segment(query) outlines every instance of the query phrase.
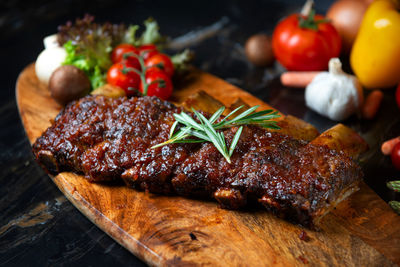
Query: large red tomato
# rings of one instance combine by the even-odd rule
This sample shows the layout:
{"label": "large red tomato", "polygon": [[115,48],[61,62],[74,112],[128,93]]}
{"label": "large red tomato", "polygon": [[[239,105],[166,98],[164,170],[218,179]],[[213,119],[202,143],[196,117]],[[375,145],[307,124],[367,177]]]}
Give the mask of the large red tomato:
{"label": "large red tomato", "polygon": [[276,59],[285,67],[289,70],[306,71],[314,71],[327,69],[330,58],[339,56],[341,47],[341,40],[339,35],[333,25],[325,20],[323,16],[317,15],[310,17],[304,17],[298,14],[293,14],[281,21],[277,26],[274,31],[272,39],[272,46]]}

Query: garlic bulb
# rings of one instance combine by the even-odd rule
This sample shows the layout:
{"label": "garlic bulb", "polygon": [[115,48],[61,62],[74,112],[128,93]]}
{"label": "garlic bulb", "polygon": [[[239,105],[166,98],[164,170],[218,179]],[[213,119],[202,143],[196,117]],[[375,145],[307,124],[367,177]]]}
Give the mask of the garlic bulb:
{"label": "garlic bulb", "polygon": [[310,108],[318,113],[331,119],[331,120],[340,121],[345,119],[356,112],[363,105],[363,91],[361,85],[356,77],[345,73],[342,69],[342,64],[338,58],[332,58],[329,62],[329,72],[323,72],[317,75],[306,88],[305,95],[306,105]]}

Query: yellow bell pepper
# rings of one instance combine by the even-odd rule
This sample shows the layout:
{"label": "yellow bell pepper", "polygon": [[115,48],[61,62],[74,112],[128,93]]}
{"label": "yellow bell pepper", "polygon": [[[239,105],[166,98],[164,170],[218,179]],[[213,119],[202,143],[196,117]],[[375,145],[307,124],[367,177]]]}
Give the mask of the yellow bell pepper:
{"label": "yellow bell pepper", "polygon": [[355,74],[359,79],[362,85],[368,88],[385,88],[394,86],[400,82],[400,11],[399,13],[400,4],[399,0],[376,0],[370,5],[365,14],[351,52],[350,59],[351,66]]}

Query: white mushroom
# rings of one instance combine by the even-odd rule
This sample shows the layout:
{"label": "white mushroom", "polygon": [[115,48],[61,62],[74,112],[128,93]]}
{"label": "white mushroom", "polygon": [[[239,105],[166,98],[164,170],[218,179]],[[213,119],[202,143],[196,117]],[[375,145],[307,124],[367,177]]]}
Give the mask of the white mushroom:
{"label": "white mushroom", "polygon": [[56,35],[52,35],[45,38],[44,41],[45,48],[39,55],[37,59],[35,64],[35,68],[36,74],[40,81],[47,85],[49,81],[50,77],[54,70],[61,66],[65,59],[67,54],[64,48],[59,46],[56,42]]}
{"label": "white mushroom", "polygon": [[57,39],[57,34],[52,34],[52,35],[45,37],[43,41],[45,49],[47,49],[55,47],[60,47],[58,42]]}
{"label": "white mushroom", "polygon": [[331,119],[331,120],[340,121],[345,119],[356,112],[363,105],[363,90],[358,80],[355,76],[347,74],[342,70],[341,63],[338,58],[332,58],[329,62],[329,72],[323,72],[315,77],[312,81],[306,88],[305,95],[306,105],[310,108],[318,113]]}

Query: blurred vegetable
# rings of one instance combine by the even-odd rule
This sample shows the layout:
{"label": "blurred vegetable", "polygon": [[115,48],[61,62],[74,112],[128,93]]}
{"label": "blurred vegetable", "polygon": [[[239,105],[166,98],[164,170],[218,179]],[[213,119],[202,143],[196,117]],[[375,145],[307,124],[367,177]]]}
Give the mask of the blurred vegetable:
{"label": "blurred vegetable", "polygon": [[368,6],[368,4],[363,0],[339,0],[334,3],[329,9],[327,13],[327,18],[329,18],[341,37],[342,41],[342,50],[345,54],[349,54],[359,29],[364,14]]}
{"label": "blurred vegetable", "polygon": [[57,68],[52,74],[49,81],[49,88],[51,95],[59,104],[64,105],[71,101],[79,98],[84,96],[90,92],[91,86],[89,79],[83,71],[76,67],[71,65],[65,65]]}
{"label": "blurred vegetable", "polygon": [[362,110],[362,114],[364,118],[369,119],[373,119],[378,111],[381,104],[383,98],[383,94],[382,91],[378,90],[373,90],[367,97],[363,106]]}
{"label": "blurred vegetable", "polygon": [[96,43],[99,41],[108,46],[114,46],[122,42],[126,33],[126,28],[124,24],[112,24],[108,22],[102,24],[98,24],[94,22],[94,16],[86,14],[82,19],[77,18],[73,24],[70,20],[64,25],[59,26],[58,29],[57,40],[61,47],[70,40],[74,45],[78,45],[80,49],[91,48],[95,47]]}
{"label": "blurred vegetable", "polygon": [[65,47],[67,54],[66,60],[64,62],[65,65],[73,65],[84,71],[91,81],[92,88],[96,88],[105,84],[106,80],[106,74],[112,63],[110,59],[110,54],[114,47],[122,43],[138,46],[150,43],[161,46],[165,40],[158,31],[159,28],[157,22],[152,19],[144,21],[145,29],[139,37],[135,36],[139,27],[138,25],[132,25],[127,28],[124,24],[112,24],[107,22],[103,24],[94,23],[94,17],[86,14],[83,19],[77,19],[74,24],[68,21],[67,24],[59,27],[58,42]]}
{"label": "blurred vegetable", "polygon": [[340,60],[338,58],[334,58],[329,61],[329,72],[323,72],[317,75],[306,88],[305,95],[306,105],[318,113],[331,119],[331,120],[340,121],[345,119],[360,109],[363,103],[363,91],[361,86],[356,77],[345,73],[342,69]]}
{"label": "blurred vegetable", "polygon": [[[151,44],[140,46],[138,49],[129,44],[121,44],[114,49],[112,53],[112,58],[115,63],[109,70],[107,76],[107,82],[115,86],[122,88],[128,96],[139,94],[152,96],[156,96],[162,99],[166,100],[172,95],[173,87],[171,78],[175,71],[173,63],[169,56],[158,51],[155,45]],[[183,55],[182,61],[186,57]]]}
{"label": "blurred vegetable", "polygon": [[327,69],[329,60],[334,57],[339,57],[341,46],[340,36],[332,24],[321,15],[315,15],[315,10],[311,8],[304,14],[293,14],[282,20],[275,28],[272,38],[272,46],[276,59],[285,67],[289,70],[306,71],[314,71]]}
{"label": "blurred vegetable", "polygon": [[[400,192],[400,180],[396,180],[398,181],[391,181],[387,183],[387,187],[392,190],[396,192]],[[389,201],[389,204],[394,211],[400,215],[400,202],[398,201]]]}
{"label": "blurred vegetable", "polygon": [[172,56],[171,55],[171,60],[174,66],[174,68],[177,73],[181,73],[187,70],[190,62],[192,61],[194,57],[194,53],[190,50],[189,49],[185,49],[185,50]]}
{"label": "blurred vegetable", "polygon": [[257,34],[252,36],[246,41],[245,48],[245,52],[248,60],[255,65],[261,67],[265,67],[271,65],[274,61],[274,55],[272,50],[271,37],[265,34]]}
{"label": "blurred vegetable", "polygon": [[396,180],[398,181],[391,181],[387,183],[387,187],[392,190],[396,192],[400,192],[400,180]]}
{"label": "blurred vegetable", "polygon": [[114,98],[120,97],[126,95],[124,90],[117,86],[114,86],[110,84],[106,84],[102,86],[97,88],[90,93],[93,95],[101,95]]}
{"label": "blurred vegetable", "polygon": [[146,68],[157,68],[163,71],[171,78],[174,73],[174,67],[172,62],[170,58],[166,55],[161,53],[157,53],[144,61]]}
{"label": "blurred vegetable", "polygon": [[47,85],[49,82],[50,77],[55,69],[62,65],[66,58],[67,54],[64,48],[56,46],[58,47],[52,47],[44,49],[39,55],[36,61],[35,66],[35,71],[37,76],[39,80]]}
{"label": "blurred vegetable", "polygon": [[392,151],[394,146],[399,143],[400,143],[400,136],[386,141],[382,144],[381,149],[382,153],[385,155],[390,155]]}
{"label": "blurred vegetable", "polygon": [[145,81],[140,82],[140,92],[145,95],[152,96],[156,96],[164,100],[168,99],[172,95],[173,87],[170,77],[166,72],[161,70],[157,68],[148,68],[145,73]]}
{"label": "blurred vegetable", "polygon": [[153,44],[147,44],[143,45],[142,44],[139,48],[138,46],[139,52],[139,53],[143,58],[145,60],[155,54],[159,53],[156,46]]}
{"label": "blurred vegetable", "polygon": [[353,46],[350,57],[350,61],[352,69],[363,85],[368,88],[386,88],[394,86],[400,82],[400,15],[399,11],[400,7],[400,3],[392,0],[377,0],[372,3],[367,10],[364,16],[360,29]]}
{"label": "blurred vegetable", "polygon": [[53,35],[46,36],[43,41],[45,49],[47,49],[57,47],[63,47],[61,46],[60,46],[57,40],[57,34],[51,34]]}
{"label": "blurred vegetable", "polygon": [[398,201],[389,201],[389,204],[394,211],[398,214],[400,215],[400,202]]}
{"label": "blurred vegetable", "polygon": [[[139,53],[138,49],[131,44],[125,43],[123,43],[118,45],[112,50],[111,55],[111,59],[113,63],[117,63],[123,60],[124,59],[124,55],[126,56],[128,53],[139,54]],[[135,59],[133,60],[139,64],[139,63],[138,59],[135,57],[133,56],[129,58]]]}
{"label": "blurred vegetable", "polygon": [[110,68],[107,73],[107,83],[122,88],[125,92],[127,96],[131,96],[137,94],[139,90],[140,83],[141,81],[140,76],[135,70],[134,66],[127,65],[127,62],[120,62],[113,64]]}
{"label": "blurred vegetable", "polygon": [[391,160],[394,167],[398,170],[400,170],[400,143],[397,143],[393,148],[392,152],[391,153]]}
{"label": "blurred vegetable", "polygon": [[122,24],[117,25],[109,23],[100,24],[94,23],[94,16],[86,15],[81,19],[77,18],[74,24],[70,21],[58,28],[59,31],[57,36],[59,44],[64,46],[67,52],[67,56],[64,65],[73,65],[84,71],[91,81],[92,88],[96,88],[104,84],[105,84],[105,73],[112,63],[111,62],[109,54],[112,50],[112,47],[116,45],[122,41],[126,32],[126,27]]}
{"label": "blurred vegetable", "polygon": [[317,75],[321,73],[320,71],[302,71],[304,72],[296,71],[290,71],[288,72],[284,72],[280,77],[281,83],[285,86],[300,88],[304,88],[312,82],[312,81]]}
{"label": "blurred vegetable", "polygon": [[150,44],[157,45],[159,50],[163,47],[159,47],[165,42],[165,37],[161,36],[159,32],[159,27],[157,23],[154,19],[150,18],[145,21],[144,20],[145,29],[140,38],[134,44],[137,46],[145,45]]}

